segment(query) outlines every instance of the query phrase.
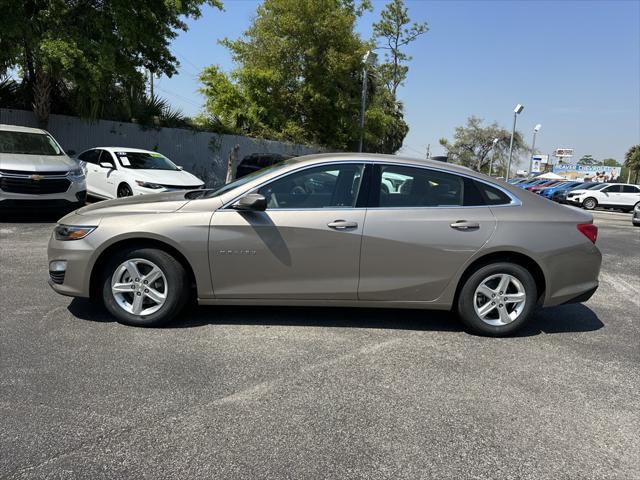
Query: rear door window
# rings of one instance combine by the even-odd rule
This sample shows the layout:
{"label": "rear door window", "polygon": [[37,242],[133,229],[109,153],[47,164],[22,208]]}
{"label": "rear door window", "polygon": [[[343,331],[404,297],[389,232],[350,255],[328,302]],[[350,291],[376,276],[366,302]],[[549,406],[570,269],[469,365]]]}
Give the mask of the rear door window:
{"label": "rear door window", "polygon": [[464,182],[462,177],[452,174],[428,169],[394,165],[381,165],[380,170],[379,183],[377,182],[378,201],[375,203],[381,208],[412,207],[463,206]]}

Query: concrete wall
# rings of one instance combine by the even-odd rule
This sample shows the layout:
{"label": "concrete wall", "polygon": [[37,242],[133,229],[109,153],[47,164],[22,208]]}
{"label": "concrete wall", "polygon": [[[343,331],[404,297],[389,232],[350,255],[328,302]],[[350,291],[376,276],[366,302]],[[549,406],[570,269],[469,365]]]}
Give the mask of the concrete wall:
{"label": "concrete wall", "polygon": [[[143,127],[137,124],[100,120],[91,122],[75,117],[60,115],[50,115],[48,130],[67,151],[73,150],[78,154],[89,148],[103,146],[136,147],[160,152],[176,163],[205,181],[208,187],[213,187],[224,183],[228,158],[235,145],[240,145],[234,168],[243,157],[252,153],[277,153],[291,155],[302,155],[317,152],[321,149],[307,146],[231,135],[223,135],[206,132],[197,132],[185,129]],[[31,111],[0,109],[0,123],[34,127],[38,127],[36,117]]]}

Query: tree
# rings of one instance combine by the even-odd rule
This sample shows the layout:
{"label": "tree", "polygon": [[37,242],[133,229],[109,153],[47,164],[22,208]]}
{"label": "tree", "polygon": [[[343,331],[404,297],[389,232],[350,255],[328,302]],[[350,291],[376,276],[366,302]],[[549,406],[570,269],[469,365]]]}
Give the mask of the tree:
{"label": "tree", "polygon": [[[501,127],[495,122],[485,127],[482,119],[472,116],[467,119],[466,126],[457,127],[454,134],[454,142],[450,143],[447,139],[441,139],[440,144],[447,150],[450,161],[469,167],[478,171],[488,172],[490,163],[494,159],[494,167],[493,171],[497,173],[506,170],[511,132]],[[517,131],[514,136],[513,152],[515,159],[520,152],[527,151],[528,147],[525,143],[521,134]],[[494,147],[493,142],[497,137],[498,141]]]}
{"label": "tree", "polygon": [[593,156],[589,154],[585,155],[584,155],[576,162],[580,165],[589,166],[601,165],[601,162],[593,158]]}
{"label": "tree", "polygon": [[621,166],[619,162],[616,160],[612,158],[608,158],[603,160],[602,160],[601,164],[604,166],[618,167]]}
{"label": "tree", "polygon": [[[215,65],[206,68],[200,75],[205,102],[206,123],[219,126],[220,130],[231,133],[303,143],[317,144],[332,149],[352,149],[359,135],[358,123],[361,91],[362,57],[371,46],[355,33],[355,22],[366,2],[358,5],[352,0],[266,0],[258,8],[253,23],[240,39],[221,41],[231,52],[237,67],[228,74]],[[378,151],[395,151],[401,144],[407,129],[402,117],[402,111],[395,100],[378,95],[375,81],[371,83],[369,107],[367,111],[367,144]]]}
{"label": "tree", "polygon": [[625,156],[625,161],[624,166],[629,169],[629,172],[635,172],[634,179],[634,183],[638,183],[638,176],[640,172],[640,144],[632,146],[626,153]]}
{"label": "tree", "polygon": [[138,87],[144,82],[142,70],[170,76],[175,73],[178,62],[169,50],[169,44],[179,31],[188,29],[181,17],[197,18],[204,3],[221,9],[221,0],[111,0],[107,2],[100,0],[75,1],[57,0],[0,0],[0,32],[0,76],[10,69],[18,68],[22,81],[26,104],[32,106],[40,122],[46,124],[51,107],[64,98],[71,98],[80,112],[94,118],[113,101],[114,90],[125,91],[132,87]]}
{"label": "tree", "polygon": [[391,0],[382,12],[380,21],[373,24],[374,39],[383,43],[377,47],[388,51],[385,55],[386,63],[382,64],[379,69],[381,77],[389,90],[395,97],[398,86],[402,85],[406,78],[408,71],[406,63],[412,59],[401,50],[429,30],[426,22],[412,24],[403,0]]}

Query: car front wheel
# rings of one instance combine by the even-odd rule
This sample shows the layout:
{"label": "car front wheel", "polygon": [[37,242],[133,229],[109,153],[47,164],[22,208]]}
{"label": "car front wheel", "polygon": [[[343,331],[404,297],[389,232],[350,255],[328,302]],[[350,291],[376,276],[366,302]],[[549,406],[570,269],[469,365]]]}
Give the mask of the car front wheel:
{"label": "car front wheel", "polygon": [[162,250],[147,248],[135,248],[121,252],[110,259],[102,272],[102,297],[106,308],[120,322],[128,325],[148,327],[162,326],[176,317],[183,308],[189,296],[189,286],[188,277],[183,266],[173,257]]}
{"label": "car front wheel", "polygon": [[513,333],[522,327],[527,321],[536,305],[538,292],[534,278],[526,269],[519,265],[506,262],[500,262],[484,266],[475,271],[465,282],[458,297],[457,310],[462,321],[472,332],[483,335],[492,336],[503,336]]}
{"label": "car front wheel", "polygon": [[589,197],[583,201],[583,207],[588,210],[592,210],[597,207],[597,202],[595,198]]}

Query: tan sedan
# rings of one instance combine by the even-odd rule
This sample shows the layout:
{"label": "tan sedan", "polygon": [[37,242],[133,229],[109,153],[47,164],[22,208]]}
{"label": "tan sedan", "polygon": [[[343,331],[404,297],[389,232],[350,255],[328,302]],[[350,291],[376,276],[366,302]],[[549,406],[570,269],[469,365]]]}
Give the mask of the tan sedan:
{"label": "tan sedan", "polygon": [[60,220],[48,244],[50,285],[63,295],[98,298],[120,322],[141,326],[159,326],[175,318],[187,302],[193,299],[204,305],[279,305],[376,307],[455,310],[470,330],[492,336],[512,333],[525,323],[535,307],[586,301],[597,288],[601,255],[595,244],[597,232],[590,214],[551,201],[460,166],[371,154],[331,154],[300,157],[269,167],[215,190],[168,193],[107,201],[82,208]]}

